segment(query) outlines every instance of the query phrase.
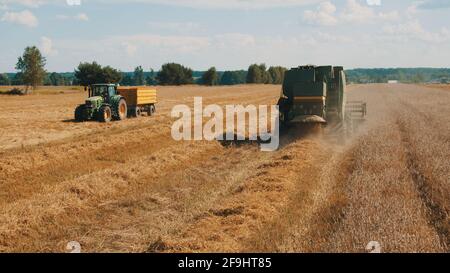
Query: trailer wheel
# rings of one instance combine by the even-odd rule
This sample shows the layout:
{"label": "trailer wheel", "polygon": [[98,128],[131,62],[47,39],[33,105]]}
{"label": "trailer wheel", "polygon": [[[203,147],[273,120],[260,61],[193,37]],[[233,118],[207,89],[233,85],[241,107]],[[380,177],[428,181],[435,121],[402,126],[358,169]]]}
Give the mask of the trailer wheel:
{"label": "trailer wheel", "polygon": [[147,110],[148,116],[153,116],[156,111],[156,109],[155,105],[150,105]]}
{"label": "trailer wheel", "polygon": [[141,116],[142,112],[141,113],[141,108],[137,106],[138,107],[135,107],[132,109],[131,116],[135,118],[137,118]]}
{"label": "trailer wheel", "polygon": [[110,122],[112,118],[112,111],[110,107],[108,106],[103,106],[99,109],[98,116],[98,121],[108,123],[106,122]]}
{"label": "trailer wheel", "polygon": [[86,109],[85,105],[79,105],[75,110],[75,115],[74,113],[75,119],[75,121],[79,122],[83,122],[87,120]]}

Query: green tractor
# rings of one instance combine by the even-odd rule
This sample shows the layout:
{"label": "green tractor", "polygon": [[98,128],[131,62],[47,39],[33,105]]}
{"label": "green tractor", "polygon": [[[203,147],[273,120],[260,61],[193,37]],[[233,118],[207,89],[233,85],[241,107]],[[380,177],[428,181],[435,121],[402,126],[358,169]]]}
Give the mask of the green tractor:
{"label": "green tractor", "polygon": [[88,98],[84,104],[78,106],[75,111],[75,121],[82,122],[90,120],[97,120],[101,122],[109,122],[112,120],[123,120],[127,118],[127,104],[125,98],[118,93],[118,85],[114,84],[93,84],[88,89]]}

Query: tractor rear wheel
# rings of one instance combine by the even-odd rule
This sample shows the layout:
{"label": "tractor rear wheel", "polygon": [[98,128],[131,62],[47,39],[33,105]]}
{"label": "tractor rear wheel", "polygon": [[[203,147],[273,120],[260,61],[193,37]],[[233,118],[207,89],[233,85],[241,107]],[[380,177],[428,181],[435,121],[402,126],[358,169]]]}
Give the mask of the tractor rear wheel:
{"label": "tractor rear wheel", "polygon": [[124,99],[121,99],[118,104],[117,106],[115,119],[118,120],[123,120],[127,118],[127,105]]}
{"label": "tractor rear wheel", "polygon": [[75,110],[75,121],[79,122],[83,122],[87,120],[86,109],[85,105],[79,105]]}
{"label": "tractor rear wheel", "polygon": [[98,116],[98,120],[101,122],[110,122],[112,118],[112,111],[110,107],[108,106],[103,106],[99,109]]}

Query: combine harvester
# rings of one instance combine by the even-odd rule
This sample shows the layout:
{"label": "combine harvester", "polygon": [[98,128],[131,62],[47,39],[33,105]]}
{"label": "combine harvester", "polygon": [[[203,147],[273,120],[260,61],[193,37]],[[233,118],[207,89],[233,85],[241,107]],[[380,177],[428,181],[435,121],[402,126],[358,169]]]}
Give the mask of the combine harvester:
{"label": "combine harvester", "polygon": [[154,114],[156,110],[157,96],[157,92],[156,90],[143,87],[120,87],[115,84],[93,84],[88,89],[88,98],[84,104],[78,106],[75,111],[75,120],[81,122],[91,120],[96,120],[102,122],[109,122],[112,120],[123,120],[129,117],[139,117],[144,111],[150,116]]}
{"label": "combine harvester", "polygon": [[303,124],[315,126],[320,126],[328,124],[336,131],[343,129],[347,132],[353,131],[356,123],[363,121],[367,113],[367,107],[366,103],[359,101],[346,101],[346,79],[343,67],[323,66],[301,66],[287,71],[284,78],[281,97],[278,103],[280,111],[280,121],[283,128],[291,124]]}

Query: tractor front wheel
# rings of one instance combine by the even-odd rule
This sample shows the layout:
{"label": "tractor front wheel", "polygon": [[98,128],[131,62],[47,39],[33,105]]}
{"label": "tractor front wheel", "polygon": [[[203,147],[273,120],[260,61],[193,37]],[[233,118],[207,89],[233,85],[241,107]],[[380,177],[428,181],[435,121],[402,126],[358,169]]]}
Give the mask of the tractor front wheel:
{"label": "tractor front wheel", "polygon": [[98,119],[100,122],[104,122],[106,123],[111,121],[112,117],[112,111],[110,107],[108,106],[102,106],[99,110],[98,115]]}
{"label": "tractor front wheel", "polygon": [[83,122],[87,120],[86,109],[85,105],[79,105],[75,110],[75,121],[79,122]]}

